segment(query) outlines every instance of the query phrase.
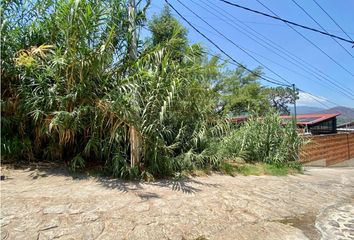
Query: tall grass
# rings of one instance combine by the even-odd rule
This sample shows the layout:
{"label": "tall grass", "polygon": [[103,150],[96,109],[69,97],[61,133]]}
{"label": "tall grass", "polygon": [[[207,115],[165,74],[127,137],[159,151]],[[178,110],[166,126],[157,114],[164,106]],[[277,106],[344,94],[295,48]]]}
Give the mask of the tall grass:
{"label": "tall grass", "polygon": [[[170,38],[156,44],[151,44],[149,40],[137,42],[139,55],[136,61],[130,61],[128,49],[130,41],[127,6],[127,1],[109,0],[105,1],[91,0],[47,0],[39,2],[29,0],[25,1],[2,1],[1,11],[6,20],[1,23],[2,73],[2,148],[5,158],[24,160],[43,160],[64,162],[74,171],[94,164],[102,167],[110,174],[116,177],[132,178],[141,175],[168,175],[180,170],[202,167],[213,162],[216,158],[207,151],[208,139],[217,135],[219,126],[222,129],[225,121],[215,114],[213,94],[208,79],[218,66],[215,60],[209,63],[202,47],[198,44],[181,46],[178,60],[172,57],[176,55],[175,43],[183,41],[176,32],[181,31],[177,26]],[[141,164],[131,168],[129,131],[133,126],[138,133],[140,142]],[[138,29],[144,24],[146,5],[150,2],[140,1],[136,21]]]}
{"label": "tall grass", "polygon": [[299,159],[299,151],[301,147],[305,142],[303,137],[298,133],[292,122],[291,123],[283,124],[279,116],[276,112],[269,112],[263,117],[253,116],[241,126],[236,128],[227,136],[221,142],[219,152],[227,159],[240,158],[250,163],[261,162],[278,165],[291,164],[297,164]]}
{"label": "tall grass", "polygon": [[[212,86],[213,79],[218,76],[219,66],[217,58],[208,59],[202,46],[198,44],[189,45],[178,25],[169,32],[170,37],[160,42],[139,39],[138,44],[139,55],[136,61],[130,61],[129,54],[130,38],[127,7],[127,1],[108,0],[102,1],[92,0],[1,1],[1,15],[5,20],[1,22],[1,85],[1,130],[2,143],[1,148],[4,158],[34,161],[48,160],[65,162],[73,171],[96,164],[115,177],[127,178],[170,175],[175,172],[219,165],[224,158],[242,157],[251,162],[260,161],[279,164],[289,161],[296,161],[301,140],[291,126],[282,126],[276,114],[271,114],[261,119],[253,118],[241,128],[230,131],[224,118],[216,112],[218,100]],[[133,128],[139,133],[141,164],[131,168],[129,129]],[[139,1],[136,23],[138,29],[145,23],[145,11],[149,1]]]}

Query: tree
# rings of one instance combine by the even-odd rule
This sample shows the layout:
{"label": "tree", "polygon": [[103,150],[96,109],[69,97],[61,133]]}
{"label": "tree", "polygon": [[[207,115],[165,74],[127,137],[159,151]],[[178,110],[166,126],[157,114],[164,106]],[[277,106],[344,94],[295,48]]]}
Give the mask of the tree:
{"label": "tree", "polygon": [[[137,38],[139,54],[134,61],[129,55],[130,40],[127,1],[103,0],[45,0],[41,2],[29,1],[3,1],[1,11],[7,21],[2,21],[1,48],[2,110],[2,153],[7,158],[16,159],[62,161],[74,170],[93,164],[101,166],[106,172],[118,177],[139,177],[168,175],[177,171],[188,170],[195,168],[216,166],[220,161],[216,146],[229,128],[224,115],[239,114],[252,111],[263,112],[268,102],[262,86],[257,82],[260,69],[256,69],[257,74],[250,74],[242,68],[225,72],[215,56],[209,59],[201,44],[188,44],[186,30],[171,14],[167,8],[150,22],[151,37],[145,42]],[[131,142],[129,131],[133,126],[139,134],[141,165],[131,165]],[[137,7],[136,28],[144,24],[146,5]]]}
{"label": "tree", "polygon": [[[177,19],[172,16],[170,8],[166,4],[162,11],[159,15],[154,15],[152,19],[148,25],[150,30],[152,34],[151,39],[151,45],[154,46],[161,44],[163,44],[172,50],[174,54],[170,56],[176,60],[182,60],[183,54],[188,46],[187,29],[180,24]],[[168,42],[169,46],[166,45]]]}
{"label": "tree", "polygon": [[288,105],[294,103],[294,101],[298,99],[298,90],[294,93],[293,89],[289,88],[280,87],[276,87],[274,88],[269,88],[265,89],[265,94],[267,95],[270,106],[275,109],[282,115],[289,115],[290,111]]}
{"label": "tree", "polygon": [[219,76],[218,80],[214,81],[214,89],[219,95],[219,102],[218,111],[225,114],[234,116],[241,115],[249,113],[253,111],[261,113],[267,108],[267,100],[262,87],[258,81],[261,70],[260,68],[255,69],[253,73],[248,73],[248,71],[241,67],[239,67],[234,70],[228,70],[224,72]]}
{"label": "tree", "polygon": [[[140,46],[138,58],[134,61],[129,60],[129,28],[127,7],[124,1],[110,0],[106,1],[83,0],[79,1],[50,1],[34,4],[15,6],[9,5],[5,14],[11,17],[12,9],[31,6],[29,12],[38,12],[40,6],[50,6],[42,12],[41,18],[26,16],[28,21],[21,25],[20,16],[10,21],[11,27],[2,36],[6,41],[4,50],[5,62],[2,74],[3,81],[11,83],[13,87],[6,86],[3,93],[2,121],[4,128],[2,134],[4,143],[2,147],[9,153],[19,150],[17,158],[27,158],[21,149],[25,149],[33,158],[65,161],[73,170],[91,164],[99,164],[116,177],[130,177],[149,172],[156,175],[165,175],[175,171],[210,164],[212,158],[207,150],[209,136],[216,134],[219,122],[224,122],[214,114],[214,105],[208,79],[217,67],[215,61],[207,61],[200,44],[188,45],[186,38],[186,32],[171,15],[165,14],[162,21],[155,20],[155,25],[161,25],[163,20],[172,23],[172,35],[160,33],[164,28],[154,28],[152,39],[148,44]],[[129,131],[131,125],[135,127],[141,138],[142,160],[143,166],[130,167]],[[138,21],[137,26],[143,23]],[[140,16],[144,13],[136,13]]]}

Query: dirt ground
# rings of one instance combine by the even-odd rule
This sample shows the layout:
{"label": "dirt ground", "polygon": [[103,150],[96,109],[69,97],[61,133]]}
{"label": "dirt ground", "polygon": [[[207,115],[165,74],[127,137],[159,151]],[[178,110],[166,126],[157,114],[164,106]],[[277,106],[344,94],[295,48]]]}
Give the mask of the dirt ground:
{"label": "dirt ground", "polygon": [[106,178],[92,177],[83,174],[71,175],[63,169],[44,168],[38,169],[5,169],[3,165],[2,172],[7,178],[1,182],[1,239],[180,239],[307,239],[354,239],[354,168],[310,168],[303,174],[282,177],[268,176],[238,176],[234,177],[215,174],[207,177],[199,177],[180,180],[162,180],[150,183],[130,182]]}

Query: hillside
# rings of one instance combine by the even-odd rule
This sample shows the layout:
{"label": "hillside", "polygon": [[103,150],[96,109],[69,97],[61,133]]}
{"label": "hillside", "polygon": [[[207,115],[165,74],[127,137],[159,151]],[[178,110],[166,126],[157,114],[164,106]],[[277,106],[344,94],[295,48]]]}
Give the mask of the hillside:
{"label": "hillside", "polygon": [[[328,109],[325,109],[316,107],[302,106],[298,106],[297,109],[297,114],[302,114],[321,113],[340,113],[341,115],[337,117],[337,122],[338,124],[347,122],[352,121],[354,121],[354,108],[350,108],[342,106],[339,106]],[[289,107],[291,114],[294,114],[294,110],[293,107]]]}
{"label": "hillside", "polygon": [[354,121],[354,108],[350,108],[341,106],[337,106],[339,107],[336,107],[321,111],[320,113],[340,113],[341,115],[337,117],[337,124],[351,121]]}

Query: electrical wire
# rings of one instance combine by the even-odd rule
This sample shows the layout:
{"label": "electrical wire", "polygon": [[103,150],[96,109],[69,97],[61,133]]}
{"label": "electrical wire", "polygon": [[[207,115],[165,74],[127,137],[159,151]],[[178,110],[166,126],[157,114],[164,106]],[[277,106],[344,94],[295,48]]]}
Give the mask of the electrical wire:
{"label": "electrical wire", "polygon": [[[310,18],[324,31],[328,33],[328,31],[317,21],[298,3],[294,0],[291,1],[298,7]],[[353,58],[354,58],[354,56],[339,42],[335,38],[331,37],[341,48]]]}
{"label": "electrical wire", "polygon": [[[215,57],[223,61],[228,63],[226,64],[230,64],[234,66],[240,67],[240,66],[240,65],[232,61],[232,59],[226,59],[221,57],[220,54],[213,53],[208,51],[203,51],[202,49],[202,53],[209,55],[211,57]],[[214,33],[200,26],[196,25],[195,26],[208,32],[216,35],[216,33]],[[274,82],[271,83],[275,82],[279,82],[279,81],[273,78],[269,77],[266,77]],[[150,29],[144,26],[141,27],[145,29],[145,30],[150,31]],[[290,87],[290,85],[288,86],[287,84],[286,86],[282,84],[281,85],[281,86]],[[241,66],[243,69],[244,67],[245,66]],[[255,54],[258,54],[254,52],[252,52]],[[258,74],[257,77],[260,77]],[[264,56],[260,56],[263,57],[264,59]],[[285,69],[285,66],[281,66],[284,67]],[[248,51],[250,51],[249,49]],[[249,71],[248,69],[247,71]],[[264,78],[263,80],[265,80]]]}
{"label": "electrical wire", "polygon": [[[237,65],[238,66],[243,68],[253,74],[266,81],[274,84],[277,85],[285,87],[292,87],[291,85],[287,85],[279,82],[270,80],[249,69],[242,64],[237,61],[233,58],[214,42],[197,28],[187,19],[167,0],[165,0],[166,4],[174,10],[177,14],[180,17],[191,27],[198,33],[214,46]],[[298,89],[298,91],[308,94],[308,95],[320,104],[326,107],[326,108],[330,108],[329,106],[318,100],[316,96],[308,92],[301,89]],[[340,105],[336,103],[327,99],[322,99],[324,100],[331,103],[335,105]],[[210,54],[213,56],[218,57],[217,55]]]}
{"label": "electrical wire", "polygon": [[354,44],[354,41],[346,39],[336,35],[321,31],[320,30],[305,26],[288,20],[281,18],[277,15],[275,16],[267,14],[266,13],[251,9],[232,2],[230,2],[226,0],[219,0],[227,4],[255,13],[268,17],[285,22],[285,23],[293,25],[299,27],[309,30],[329,36],[349,43]]}
{"label": "electrical wire", "polygon": [[238,45],[233,41],[225,35],[210,24],[202,18],[196,13],[194,11],[184,4],[179,0],[176,1],[179,2],[179,3],[191,12],[216,32],[226,39],[227,40],[232,44],[242,51],[258,63],[271,72],[280,78],[284,81],[291,85],[292,83],[290,82],[286,79],[281,76],[277,73],[261,62],[256,58],[244,49]]}
{"label": "electrical wire", "polygon": [[[327,99],[316,96],[308,92],[301,89],[298,89],[299,92],[302,92],[306,94],[311,98],[323,106],[329,109],[331,108],[331,107],[323,102],[324,101],[325,101],[334,105],[335,106],[340,106],[340,104],[334,102]],[[318,99],[322,99],[323,101],[318,100]]]}
{"label": "electrical wire", "polygon": [[[268,41],[270,43],[266,43],[269,45],[275,48],[279,51],[283,53],[288,57],[295,61],[302,66],[311,72],[310,74],[314,76],[320,75],[320,77],[330,82],[336,86],[349,94],[353,95],[354,90],[352,90],[346,86],[344,88],[340,85],[336,83],[338,81],[322,71],[308,62],[292,53],[266,36],[262,34],[255,30],[254,29],[227,12],[225,10],[214,4],[213,3],[214,6],[224,12],[243,25],[255,33],[260,36],[258,39],[262,39],[265,43],[264,39]],[[292,29],[296,32],[301,35],[296,29]],[[208,2],[203,2],[207,5],[208,5]],[[289,25],[288,25],[287,26],[291,28],[293,27]],[[263,6],[267,8],[264,4]],[[269,8],[267,9],[271,11]],[[305,39],[309,41],[311,40]],[[261,2],[258,3],[262,4]]]}
{"label": "electrical wire", "polygon": [[328,16],[341,30],[347,37],[353,41],[354,41],[340,25],[331,17],[327,11],[324,11],[326,10],[322,7],[321,6],[316,0],[313,0],[314,3]]}
{"label": "electrical wire", "polygon": [[[231,18],[231,22],[236,24],[235,20],[247,28],[247,29],[239,25],[238,26],[248,33],[255,37],[269,46],[281,52],[289,58],[296,62],[295,65],[301,65],[301,69],[314,76],[320,80],[325,80],[331,83],[331,84],[353,96],[354,89],[353,90],[346,86],[343,86],[343,84],[338,84],[336,79],[324,72],[320,69],[316,67],[309,62],[301,58],[283,47],[266,36],[257,31],[253,28],[245,23],[245,22],[238,19],[237,18],[218,6],[207,0],[207,1],[203,3],[211,8],[216,11],[218,11],[214,9],[217,8],[222,11],[226,14],[230,16],[233,20]],[[151,5],[161,10],[162,8],[152,3]],[[183,16],[196,17],[193,15],[185,15]],[[214,6],[210,6],[209,3],[213,5]],[[282,26],[281,24],[277,26]]]}
{"label": "electrical wire", "polygon": [[[326,81],[335,87],[342,90],[334,90],[340,92],[348,97],[352,99],[354,97],[353,90],[347,87],[337,83],[337,80],[322,71],[308,62],[302,59],[297,56],[270,39],[266,36],[260,33],[223,9],[209,1],[204,1],[203,4],[207,6],[219,14],[231,20],[231,26],[236,27],[235,24],[238,26],[238,30],[264,47],[271,51],[285,60],[290,62],[316,78],[320,81],[324,80]],[[284,57],[273,51],[245,33],[239,30],[239,28],[256,38],[263,42],[270,47],[282,53],[287,57],[291,59],[290,61]],[[192,2],[205,9],[205,7],[197,3],[192,0]],[[237,22],[243,25],[241,27]],[[229,16],[225,16],[226,13]],[[243,27],[244,25],[247,29]],[[214,5],[212,6],[208,4]]]}
{"label": "electrical wire", "polygon": [[267,82],[281,86],[290,87],[292,86],[288,85],[282,83],[278,81],[274,81],[269,79],[269,78],[261,76],[261,75],[249,69],[245,66],[236,60],[222,49],[222,48],[208,37],[198,29],[187,19],[167,0],[165,0],[166,4],[174,10],[177,14],[180,17],[191,27],[198,33],[214,46],[226,56],[240,67],[244,68],[244,69]]}
{"label": "electrical wire", "polygon": [[[215,16],[218,14],[226,18],[219,18],[226,22],[228,18],[229,19],[230,26],[239,31],[259,44],[283,59],[297,66],[306,72],[312,75],[317,79],[316,83],[327,88],[327,86],[324,86],[322,82],[322,78],[318,76],[317,72],[314,71],[310,72],[305,68],[300,65],[304,65],[295,59],[296,62],[292,61],[281,55],[273,49],[274,47],[263,39],[257,36],[251,32],[241,26],[234,21],[235,20],[242,23],[243,22],[228,13],[224,10],[215,5],[213,5],[219,9],[214,8],[214,7],[209,5],[207,1],[203,3],[204,5],[198,3],[193,0],[190,0],[195,4],[209,12],[211,14]],[[325,80],[334,86],[338,88],[338,89],[331,86],[334,90],[339,92],[354,101],[354,94],[336,83],[330,80],[325,78]],[[252,51],[244,48],[247,51],[262,57],[262,58],[266,59],[271,62],[288,70],[302,76],[302,77],[309,78],[302,74],[288,68],[282,65],[271,60],[270,59]],[[232,19],[224,14],[225,13],[232,17]],[[204,6],[208,6],[211,10],[208,9]],[[282,51],[276,48],[276,50],[282,52]],[[264,42],[268,46],[263,45]],[[248,27],[245,23],[244,25]],[[251,30],[256,31],[251,28]],[[217,10],[220,9],[221,11]],[[260,41],[256,40],[259,39]],[[287,55],[289,54],[284,53]]]}
{"label": "electrical wire", "polygon": [[[314,43],[308,38],[302,34],[302,33],[297,30],[291,25],[287,23],[284,23],[288,26],[303,38],[320,51],[324,54],[336,64],[353,77],[354,77],[354,74],[347,69],[342,65],[334,59],[323,50]],[[269,8],[259,0],[255,0],[268,10],[275,15],[277,16],[279,16],[275,13]],[[223,0],[219,0],[221,1]]]}

